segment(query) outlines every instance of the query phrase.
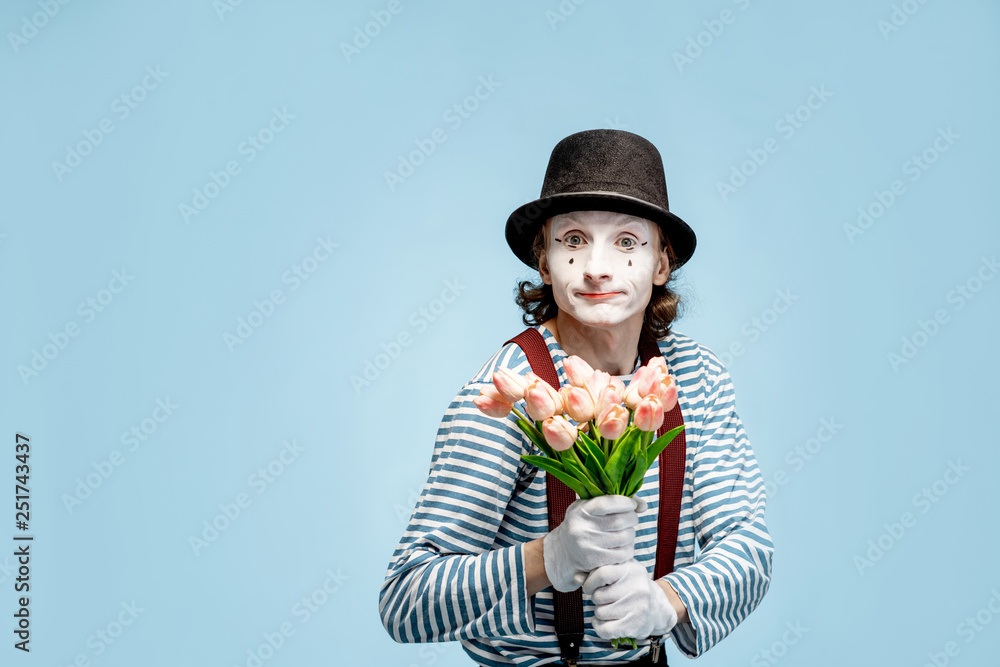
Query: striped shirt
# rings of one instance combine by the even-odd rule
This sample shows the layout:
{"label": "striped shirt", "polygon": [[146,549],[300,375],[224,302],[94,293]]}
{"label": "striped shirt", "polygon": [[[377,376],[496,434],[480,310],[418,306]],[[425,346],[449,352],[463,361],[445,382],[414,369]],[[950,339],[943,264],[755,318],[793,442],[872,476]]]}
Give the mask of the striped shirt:
{"label": "striped shirt", "polygon": [[[483,415],[471,401],[501,366],[523,374],[532,368],[518,345],[511,343],[500,349],[458,393],[441,420],[427,480],[403,535],[391,559],[379,597],[380,616],[387,631],[396,642],[435,642],[460,640],[466,652],[480,665],[542,665],[560,660],[553,622],[553,589],[549,587],[529,598],[526,593],[524,544],[548,533],[545,474],[520,460],[520,455],[540,452],[515,425],[513,414],[500,420]],[[735,394],[729,374],[712,351],[680,333],[672,332],[658,344],[679,387],[679,402],[685,422],[687,458],[674,571],[665,577],[689,611],[690,622],[676,625],[670,636],[685,656],[698,657],[729,634],[760,603],[770,583],[773,544],[764,522],[765,502],[764,481],[735,407]],[[637,495],[649,504],[637,527],[635,558],[646,565],[652,578],[655,559],[659,468],[657,461],[650,468]],[[639,640],[638,649],[616,650],[594,632],[590,620],[596,607],[584,593],[585,638],[581,648],[581,664],[613,664],[636,659],[648,651],[648,640]],[[563,361],[567,356],[548,330],[539,324],[562,384],[567,383]]]}

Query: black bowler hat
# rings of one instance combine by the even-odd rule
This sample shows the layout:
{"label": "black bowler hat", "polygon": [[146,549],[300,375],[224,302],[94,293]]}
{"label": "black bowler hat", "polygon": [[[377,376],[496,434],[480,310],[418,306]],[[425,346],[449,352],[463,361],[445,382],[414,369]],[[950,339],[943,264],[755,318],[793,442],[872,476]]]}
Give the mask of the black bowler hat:
{"label": "black bowler hat", "polygon": [[641,136],[621,130],[598,129],[575,133],[561,140],[553,149],[544,178],[540,198],[520,207],[511,214],[506,224],[505,237],[512,251],[527,265],[538,269],[530,251],[537,232],[546,219],[559,214],[585,210],[598,210],[622,213],[651,220],[658,223],[674,251],[677,261],[672,270],[681,266],[692,256],[696,246],[696,235],[684,221],[669,211],[664,172],[660,154],[653,144]]}

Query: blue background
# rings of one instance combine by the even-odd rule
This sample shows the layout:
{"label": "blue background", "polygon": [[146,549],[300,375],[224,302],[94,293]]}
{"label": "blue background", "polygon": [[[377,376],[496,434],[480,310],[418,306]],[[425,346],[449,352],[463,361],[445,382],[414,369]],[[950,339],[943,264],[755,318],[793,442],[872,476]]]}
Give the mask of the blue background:
{"label": "blue background", "polygon": [[[2,397],[3,554],[13,553],[14,433],[31,437],[31,654],[13,650],[14,558],[0,555],[3,664],[69,665],[81,655],[95,665],[239,665],[283,624],[294,630],[264,665],[468,665],[458,644],[397,646],[384,632],[377,614],[377,588],[426,474],[438,421],[453,395],[506,338],[524,328],[511,294],[517,279],[532,275],[503,244],[502,227],[511,210],[538,195],[549,153],[558,139],[578,130],[615,126],[650,138],[663,154],[672,208],[698,232],[698,250],[681,275],[686,308],[675,327],[719,353],[734,376],[741,416],[770,489],[766,520],[776,543],[772,588],[758,609],[699,665],[926,664],[930,655],[961,665],[994,665],[1000,646],[998,549],[997,327],[1000,284],[989,264],[1000,250],[996,210],[1000,7],[987,1],[880,2],[522,3],[400,1],[398,14],[386,14],[387,2],[245,1],[227,11],[210,1],[51,3],[15,0],[0,8],[3,218],[0,222]],[[439,128],[442,141],[398,182],[386,181]],[[118,616],[133,622],[108,644],[97,631],[117,633]],[[854,230],[861,207],[882,214]],[[772,139],[762,165],[746,162]],[[980,631],[960,625],[980,611]],[[323,600],[306,617],[300,600]],[[122,436],[146,425],[144,442]],[[792,305],[772,311],[781,291]],[[452,303],[435,302],[450,283]],[[250,161],[249,136],[262,146]],[[911,162],[926,151],[925,171]],[[822,419],[839,424],[831,438]]]}

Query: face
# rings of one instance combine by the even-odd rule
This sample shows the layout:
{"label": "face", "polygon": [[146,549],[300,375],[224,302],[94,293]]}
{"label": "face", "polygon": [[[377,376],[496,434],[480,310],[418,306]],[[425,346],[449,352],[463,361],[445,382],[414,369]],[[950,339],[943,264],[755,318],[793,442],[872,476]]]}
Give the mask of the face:
{"label": "face", "polygon": [[546,223],[546,249],[539,261],[539,272],[544,283],[552,286],[554,298],[560,311],[586,325],[607,328],[638,319],[640,323],[650,299],[653,285],[664,285],[669,277],[669,261],[666,249],[660,251],[660,231],[658,225],[652,221],[623,214],[603,211],[580,211],[555,216]]}

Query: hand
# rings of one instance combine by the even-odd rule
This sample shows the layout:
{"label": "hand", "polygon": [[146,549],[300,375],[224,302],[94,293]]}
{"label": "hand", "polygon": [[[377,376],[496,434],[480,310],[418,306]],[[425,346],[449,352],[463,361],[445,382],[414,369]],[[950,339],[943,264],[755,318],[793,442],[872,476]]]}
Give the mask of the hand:
{"label": "hand", "polygon": [[677,614],[664,591],[657,582],[653,581],[645,567],[633,558],[624,563],[599,567],[589,574],[583,585],[583,589],[597,606],[592,624],[596,633],[602,638],[609,639],[629,637],[637,639],[666,634],[678,623]]}
{"label": "hand", "polygon": [[578,589],[590,571],[601,566],[623,563],[630,560],[634,553],[635,527],[638,522],[637,507],[645,510],[645,503],[625,496],[617,495],[605,495],[586,500],[578,499],[570,505],[562,523],[543,538],[543,556],[545,572],[551,584],[557,591],[567,592]]}

